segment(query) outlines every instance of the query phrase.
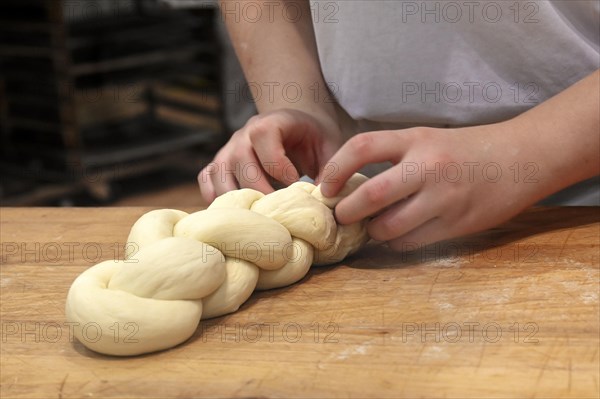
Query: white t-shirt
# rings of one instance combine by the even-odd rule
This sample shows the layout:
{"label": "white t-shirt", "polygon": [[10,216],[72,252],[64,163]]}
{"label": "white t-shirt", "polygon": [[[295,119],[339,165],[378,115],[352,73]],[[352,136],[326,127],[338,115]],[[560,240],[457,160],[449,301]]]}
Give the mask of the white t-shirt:
{"label": "white t-shirt", "polygon": [[[390,0],[311,0],[312,15],[321,67],[325,79],[339,104],[358,123],[360,131],[401,128],[412,126],[460,126],[490,123],[509,119],[559,93],[600,67],[600,2],[596,0],[534,1],[501,0],[417,1]],[[581,203],[581,197],[599,203],[598,180],[590,187],[596,194],[582,193],[570,203]]]}

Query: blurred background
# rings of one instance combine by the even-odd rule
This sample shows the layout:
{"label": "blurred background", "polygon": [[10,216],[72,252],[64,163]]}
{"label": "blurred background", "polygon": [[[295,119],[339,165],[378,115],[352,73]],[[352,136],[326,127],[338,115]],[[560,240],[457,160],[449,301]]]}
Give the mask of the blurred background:
{"label": "blurred background", "polygon": [[0,198],[2,206],[153,206],[168,207],[203,206],[195,176],[228,139],[255,111],[240,68],[219,15],[216,1],[204,0],[1,0],[0,5],[0,92],[1,173]]}

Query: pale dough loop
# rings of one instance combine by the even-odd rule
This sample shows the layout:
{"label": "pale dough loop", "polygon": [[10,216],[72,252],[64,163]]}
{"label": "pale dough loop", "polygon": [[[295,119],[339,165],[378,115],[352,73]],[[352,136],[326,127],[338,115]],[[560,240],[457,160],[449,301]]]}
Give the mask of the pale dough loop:
{"label": "pale dough loop", "polygon": [[104,261],[88,269],[73,282],[66,300],[66,317],[73,327],[74,336],[89,349],[106,354],[122,356],[135,355],[166,349],[182,343],[193,335],[200,320],[219,316],[236,311],[254,291],[283,287],[301,280],[312,265],[324,265],[338,262],[359,249],[369,240],[365,220],[349,225],[337,225],[333,213],[335,205],[368,179],[356,173],[336,198],[324,198],[318,186],[302,181],[267,195],[251,189],[234,190],[218,197],[207,209],[190,214],[179,210],[165,209],[147,212],[133,226],[129,234],[125,261]]}

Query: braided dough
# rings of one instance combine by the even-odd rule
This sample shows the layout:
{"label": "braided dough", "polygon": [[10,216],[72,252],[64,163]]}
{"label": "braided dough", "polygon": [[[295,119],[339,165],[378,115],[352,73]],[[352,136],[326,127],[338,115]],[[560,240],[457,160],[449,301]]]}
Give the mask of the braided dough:
{"label": "braided dough", "polygon": [[[318,186],[302,181],[267,195],[251,189],[231,191],[219,197],[205,210],[190,214],[172,209],[155,210],[143,215],[133,226],[129,235],[125,260],[102,262],[85,271],[71,284],[66,303],[66,319],[73,324],[74,336],[91,350],[105,354],[127,356],[167,349],[188,339],[195,331],[200,320],[219,316],[236,311],[256,289],[264,290],[293,284],[304,277],[311,265],[324,265],[338,262],[364,245],[368,240],[365,226],[366,220],[350,225],[337,225],[332,210],[339,201],[368,179],[356,173],[336,198],[324,198]],[[133,333],[128,338],[118,335],[118,329]],[[85,330],[94,325],[92,333]]]}

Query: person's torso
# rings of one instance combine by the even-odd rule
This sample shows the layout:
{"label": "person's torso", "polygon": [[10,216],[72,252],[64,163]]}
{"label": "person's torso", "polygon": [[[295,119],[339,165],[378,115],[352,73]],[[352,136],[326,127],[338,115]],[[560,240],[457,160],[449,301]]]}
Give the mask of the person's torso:
{"label": "person's torso", "polygon": [[455,126],[481,124],[504,120],[519,114],[565,89],[599,67],[599,37],[600,2],[593,0],[539,1],[450,1],[354,0],[330,1],[312,1],[312,14],[322,71],[338,102],[354,120],[385,125],[444,125]]}

